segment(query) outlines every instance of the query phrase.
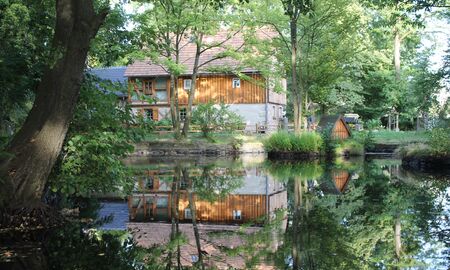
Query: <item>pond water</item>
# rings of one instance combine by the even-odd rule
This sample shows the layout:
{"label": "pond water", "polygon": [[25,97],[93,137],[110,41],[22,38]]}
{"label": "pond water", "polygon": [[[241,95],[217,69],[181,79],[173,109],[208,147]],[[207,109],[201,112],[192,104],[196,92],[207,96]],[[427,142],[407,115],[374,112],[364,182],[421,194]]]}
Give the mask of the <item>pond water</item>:
{"label": "pond water", "polygon": [[0,269],[177,269],[181,268],[220,269],[450,269],[450,176],[445,174],[422,174],[404,170],[396,159],[347,160],[300,162],[270,162],[263,156],[242,156],[235,159],[209,159],[159,162],[146,159],[129,160],[129,164],[135,171],[136,179],[133,195],[124,200],[104,201],[91,207],[89,202],[81,213],[81,218],[61,228],[37,235],[3,237],[0,247]]}

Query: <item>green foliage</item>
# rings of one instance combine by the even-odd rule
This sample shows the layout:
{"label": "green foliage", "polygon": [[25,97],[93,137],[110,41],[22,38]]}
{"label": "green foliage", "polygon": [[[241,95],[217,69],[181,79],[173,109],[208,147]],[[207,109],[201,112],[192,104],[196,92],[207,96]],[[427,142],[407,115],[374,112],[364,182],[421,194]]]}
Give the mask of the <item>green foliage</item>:
{"label": "green foliage", "polygon": [[55,15],[54,12],[54,1],[46,0],[33,1],[9,0],[0,0],[0,80],[1,84],[0,107],[0,137],[4,137],[8,142],[12,135],[22,124],[31,108],[34,97],[34,91],[39,81],[39,78],[45,66],[50,53],[49,51],[53,29]]}
{"label": "green foliage", "polygon": [[365,122],[365,128],[368,128],[366,129],[371,130],[380,129],[382,126],[380,119],[370,119]]}
{"label": "green foliage", "polygon": [[322,166],[318,162],[275,162],[267,160],[264,164],[264,168],[270,175],[274,176],[277,180],[281,181],[286,182],[293,177],[299,177],[302,179],[317,179],[321,177],[324,171]]}
{"label": "green foliage", "polygon": [[128,64],[127,55],[131,53],[132,50],[136,49],[131,42],[134,38],[135,34],[134,32],[126,29],[126,25],[129,19],[129,15],[126,15],[122,5],[117,4],[112,8],[111,8],[105,20],[94,39],[92,40],[88,57],[88,65],[92,67],[105,66],[124,65]]}
{"label": "green foliage", "polygon": [[364,145],[358,141],[354,139],[347,139],[337,143],[335,150],[336,155],[345,156],[363,156],[364,154]]}
{"label": "green foliage", "polygon": [[146,269],[143,265],[137,262],[142,261],[147,251],[143,248],[137,246],[128,232],[122,231],[103,231],[90,228],[85,224],[75,223],[68,223],[61,227],[57,228],[49,232],[49,236],[45,242],[46,257],[38,258],[41,260],[45,260],[51,269],[96,269],[100,270],[104,269],[121,270],[137,270]]}
{"label": "green foliage", "polygon": [[133,150],[132,142],[140,139],[143,135],[142,129],[134,128],[126,128],[127,125],[135,124],[129,107],[119,108],[117,97],[113,92],[122,86],[99,81],[94,77],[87,75],[81,88],[81,93],[69,131],[59,161],[52,174],[50,185],[52,191],[58,191],[66,195],[87,196],[94,192],[105,192],[120,191],[126,193],[130,191],[133,184],[130,171],[121,161]]}
{"label": "green foliage", "polygon": [[319,134],[312,132],[308,132],[302,133],[298,135],[292,133],[282,132],[277,132],[273,134],[268,138],[263,141],[264,147],[266,151],[283,152],[290,151],[294,152],[309,153],[316,153],[320,151],[322,147],[323,143],[322,139]]}
{"label": "green foliage", "polygon": [[243,118],[239,115],[231,110],[230,111],[229,105],[222,104],[215,104],[211,102],[204,104],[200,104],[195,108],[193,112],[192,117],[193,124],[199,125],[202,132],[205,137],[210,136],[211,132],[216,131],[232,131],[240,129],[244,126]]}
{"label": "green foliage", "polygon": [[355,132],[352,133],[352,139],[353,139],[364,147],[365,150],[370,150],[374,148],[375,144],[374,138],[374,134],[370,129],[369,131],[365,131]]}
{"label": "green foliage", "polygon": [[435,128],[430,132],[429,136],[430,138],[429,143],[432,150],[436,155],[441,155],[443,156],[450,155],[450,128]]}
{"label": "green foliage", "polygon": [[332,137],[332,133],[333,127],[332,125],[328,125],[328,126],[324,128],[321,132],[321,136],[323,143],[324,147],[323,147],[326,154],[329,155],[334,155],[336,146],[336,139],[335,141]]}

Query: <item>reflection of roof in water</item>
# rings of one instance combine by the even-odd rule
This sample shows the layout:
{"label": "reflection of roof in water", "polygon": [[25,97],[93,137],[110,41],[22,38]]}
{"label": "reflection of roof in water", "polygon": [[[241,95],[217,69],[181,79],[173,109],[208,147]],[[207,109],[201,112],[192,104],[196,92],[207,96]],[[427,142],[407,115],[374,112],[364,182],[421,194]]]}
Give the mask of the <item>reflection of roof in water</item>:
{"label": "reflection of roof in water", "polygon": [[347,185],[350,179],[350,175],[348,171],[342,170],[332,170],[329,175],[331,176],[328,180],[321,183],[320,184],[320,188],[324,193],[333,194],[340,194],[344,192]]}
{"label": "reflection of roof in water", "polygon": [[[261,228],[255,227],[248,227],[244,229],[239,226],[219,225],[209,225],[199,224],[200,243],[204,256],[204,260],[206,268],[223,269],[246,269],[246,258],[242,255],[233,255],[227,254],[226,250],[237,248],[247,244],[242,234],[249,235],[260,232]],[[168,243],[170,238],[171,228],[171,224],[157,223],[129,223],[128,228],[132,233],[135,240],[140,246],[147,247],[151,247]],[[198,254],[192,224],[179,224],[180,231],[187,239],[187,243],[180,247],[182,266],[187,267],[193,266],[193,260],[198,259]],[[274,267],[262,262],[255,269],[275,269]],[[277,244],[267,243],[269,249],[276,248]],[[173,256],[175,265],[177,256]]]}

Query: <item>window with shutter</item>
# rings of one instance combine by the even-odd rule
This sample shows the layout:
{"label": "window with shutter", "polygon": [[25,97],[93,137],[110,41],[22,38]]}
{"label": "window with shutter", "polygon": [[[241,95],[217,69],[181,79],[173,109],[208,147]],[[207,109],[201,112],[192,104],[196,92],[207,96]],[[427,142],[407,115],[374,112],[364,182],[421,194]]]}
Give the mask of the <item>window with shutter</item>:
{"label": "window with shutter", "polygon": [[152,95],[153,93],[153,81],[151,80],[145,80],[147,81],[143,81],[143,91],[145,95]]}

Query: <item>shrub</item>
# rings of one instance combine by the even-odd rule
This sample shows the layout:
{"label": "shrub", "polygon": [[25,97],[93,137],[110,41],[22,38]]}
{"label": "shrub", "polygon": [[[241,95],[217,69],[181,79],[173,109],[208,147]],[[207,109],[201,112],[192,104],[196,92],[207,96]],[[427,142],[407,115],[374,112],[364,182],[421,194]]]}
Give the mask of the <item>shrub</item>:
{"label": "shrub", "polygon": [[380,129],[382,125],[380,119],[371,119],[367,121],[366,121],[365,125],[368,130]]}
{"label": "shrub", "polygon": [[216,131],[233,131],[241,128],[244,124],[243,119],[241,116],[229,109],[229,106],[222,104],[218,105],[211,102],[205,104],[199,104],[193,112],[192,116],[192,120],[193,124],[199,125],[202,132],[205,137],[209,136],[211,132]]}
{"label": "shrub", "polygon": [[450,153],[450,128],[436,128],[431,131],[429,135],[430,139],[429,141],[432,151],[437,155],[449,155]]}
{"label": "shrub", "polygon": [[356,132],[352,133],[352,139],[353,139],[364,147],[365,150],[370,150],[374,148],[375,144],[373,132],[371,131],[365,132],[367,131],[363,131],[359,132]]}
{"label": "shrub", "polygon": [[432,155],[432,152],[429,146],[423,143],[413,143],[415,144],[410,144],[402,146],[398,151],[397,149],[397,154],[402,158],[413,156],[415,157],[428,156]]}
{"label": "shrub", "polygon": [[322,147],[323,143],[322,138],[316,133],[310,132],[302,133],[298,135],[290,133],[284,132],[278,132],[273,134],[263,142],[265,148],[267,152],[276,151],[283,152],[287,151],[308,153],[311,152],[319,152]]}
{"label": "shrub", "polygon": [[335,154],[337,155],[360,156],[364,155],[364,145],[361,143],[354,139],[349,139],[347,140],[341,141],[341,142],[337,144],[337,146],[335,150]]}
{"label": "shrub", "polygon": [[333,126],[331,125],[326,126],[321,132],[321,136],[323,143],[323,147],[327,155],[331,155],[334,154],[336,146],[336,142],[332,137],[332,132]]}

